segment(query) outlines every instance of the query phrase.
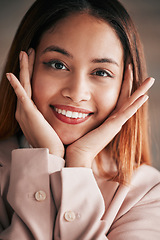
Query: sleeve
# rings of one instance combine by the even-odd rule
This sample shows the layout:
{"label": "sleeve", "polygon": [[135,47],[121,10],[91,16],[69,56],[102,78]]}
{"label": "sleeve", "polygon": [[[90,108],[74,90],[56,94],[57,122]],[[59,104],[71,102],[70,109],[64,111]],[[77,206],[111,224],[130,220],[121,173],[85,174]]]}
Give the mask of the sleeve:
{"label": "sleeve", "polygon": [[117,217],[116,220],[111,227],[110,231],[107,237],[108,237],[109,240],[122,240],[126,239],[147,240],[153,239],[155,240],[159,240],[160,238],[160,185],[159,183],[149,190],[142,199],[123,215]]}
{"label": "sleeve", "polygon": [[11,224],[5,230],[0,233],[0,239],[15,240],[19,239],[24,240],[30,240],[34,239],[43,240],[48,240],[52,239],[53,229],[56,212],[55,204],[51,195],[50,186],[50,174],[54,172],[59,171],[64,165],[64,160],[55,156],[49,154],[48,149],[17,149],[12,152],[12,161],[11,168],[10,181],[8,193],[8,201],[14,212]]}
{"label": "sleeve", "polygon": [[87,240],[100,240],[107,239],[105,232],[105,223],[102,219],[105,209],[104,200],[93,174],[92,170],[87,168],[64,168],[59,172],[51,174],[51,186],[57,210],[58,214],[57,215],[54,234],[54,239],[69,240],[76,240],[80,239]]}

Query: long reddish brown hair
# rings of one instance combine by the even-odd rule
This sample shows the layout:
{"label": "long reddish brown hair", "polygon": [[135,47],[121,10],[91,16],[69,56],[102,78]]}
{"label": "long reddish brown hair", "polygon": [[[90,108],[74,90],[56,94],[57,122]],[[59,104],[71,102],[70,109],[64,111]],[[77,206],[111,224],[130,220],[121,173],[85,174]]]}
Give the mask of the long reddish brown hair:
{"label": "long reddish brown hair", "polygon": [[[19,74],[19,64],[18,57],[21,50],[26,51],[31,47],[36,50],[42,35],[45,31],[52,27],[61,19],[75,12],[85,12],[109,23],[116,32],[123,46],[124,52],[124,65],[130,58],[133,68],[133,78],[134,76],[132,91],[133,92],[139,87],[147,75],[146,70],[146,66],[142,46],[136,29],[129,15],[122,5],[116,0],[108,0],[104,1],[98,0],[73,0],[75,1],[69,0],[36,0],[24,17],[18,29],[10,49],[4,70],[2,75],[2,79],[0,87],[0,139],[4,139],[15,135],[21,131],[19,126],[15,118],[16,102],[16,96],[5,75],[8,72],[13,72],[18,78]],[[129,182],[134,168],[144,163],[149,165],[150,159],[148,137],[148,124],[147,103],[137,111],[137,112],[123,127],[119,134],[114,138],[108,146],[113,159],[115,160],[118,170],[114,180],[123,183]],[[103,168],[103,166],[100,156],[97,161],[98,167],[100,171],[103,175],[108,175]]]}

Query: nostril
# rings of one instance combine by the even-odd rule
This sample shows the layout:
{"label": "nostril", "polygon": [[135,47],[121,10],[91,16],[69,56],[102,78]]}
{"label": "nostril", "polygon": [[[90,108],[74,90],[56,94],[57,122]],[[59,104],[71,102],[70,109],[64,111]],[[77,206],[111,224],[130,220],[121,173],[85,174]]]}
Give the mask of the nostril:
{"label": "nostril", "polygon": [[63,88],[61,94],[62,92],[63,97],[67,98],[71,100],[76,103],[78,103],[82,101],[86,101],[90,100],[91,97],[90,92],[90,91],[86,85],[85,83],[85,85],[81,82],[76,81],[76,82],[73,83],[75,84],[71,84],[65,88]]}

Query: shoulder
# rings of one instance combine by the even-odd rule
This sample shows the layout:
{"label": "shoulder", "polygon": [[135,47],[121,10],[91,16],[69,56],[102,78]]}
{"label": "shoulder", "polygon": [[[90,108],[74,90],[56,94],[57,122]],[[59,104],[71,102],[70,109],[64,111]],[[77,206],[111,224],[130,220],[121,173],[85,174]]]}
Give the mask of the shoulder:
{"label": "shoulder", "polygon": [[142,165],[136,170],[135,170],[129,189],[129,191],[127,197],[128,198],[132,197],[135,202],[135,204],[139,202],[143,199],[148,196],[150,196],[150,201],[157,199],[160,200],[160,172],[156,169],[150,166],[146,165]]}
{"label": "shoulder", "polygon": [[144,165],[142,165],[136,170],[133,176],[133,177],[130,188],[130,192],[133,193],[133,191],[139,200],[141,202],[148,199],[148,201],[156,201],[154,200],[160,201],[160,172],[156,169],[150,166]]}
{"label": "shoulder", "polygon": [[137,193],[142,193],[144,194],[151,190],[154,187],[160,184],[160,172],[156,169],[151,166],[146,165],[142,165],[136,170],[135,171],[132,179],[131,186],[131,190],[134,189],[136,189]]}
{"label": "shoulder", "polygon": [[0,164],[1,166],[5,166],[9,164],[7,163],[9,163],[11,158],[11,154],[12,150],[17,149],[19,146],[17,139],[14,135],[13,137],[3,140],[0,140]]}
{"label": "shoulder", "polygon": [[96,177],[96,180],[104,198],[106,205],[110,205],[113,200],[113,199],[117,199],[116,202],[117,202],[117,206],[122,207],[123,211],[127,211],[143,199],[149,197],[151,201],[155,199],[155,198],[160,200],[160,172],[156,169],[150,166],[146,165],[142,165],[134,171],[132,178],[131,183],[127,185],[122,185],[116,182],[103,179]]}
{"label": "shoulder", "polygon": [[11,138],[4,140],[0,140],[0,186],[2,196],[3,194],[6,190],[9,180],[10,173],[11,159],[11,153],[13,149],[17,149],[18,147],[18,142],[16,137],[11,137]]}
{"label": "shoulder", "polygon": [[134,178],[135,177],[141,179],[146,176],[147,176],[147,179],[144,180],[147,180],[148,178],[149,181],[155,179],[153,180],[160,179],[160,171],[159,171],[155,168],[151,166],[143,164],[144,165],[142,165],[137,169],[134,171],[133,180]]}
{"label": "shoulder", "polygon": [[[160,206],[160,172],[156,169],[150,166],[145,165],[141,165],[137,170],[135,170],[130,186],[123,186],[119,187],[122,189],[122,191],[124,187],[126,190],[126,196],[125,196],[118,215],[118,219],[119,217],[125,214],[132,209],[134,209],[140,205],[141,209],[145,207],[146,210],[152,207],[151,206],[158,210]],[[139,208],[139,215],[141,210]]]}
{"label": "shoulder", "polygon": [[[154,168],[150,166],[142,165],[135,171],[132,180],[131,184],[128,186],[120,186],[115,195],[115,197],[118,203],[116,218],[113,220],[109,235],[110,239],[156,239],[156,240],[160,239],[160,230],[159,226],[160,216],[160,175],[159,171]],[[114,211],[115,208],[115,203],[111,210]]]}

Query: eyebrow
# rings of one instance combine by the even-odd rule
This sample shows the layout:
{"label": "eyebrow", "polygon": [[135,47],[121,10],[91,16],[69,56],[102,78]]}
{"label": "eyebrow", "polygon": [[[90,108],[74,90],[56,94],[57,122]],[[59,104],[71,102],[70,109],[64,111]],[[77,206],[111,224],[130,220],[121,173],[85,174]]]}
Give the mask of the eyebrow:
{"label": "eyebrow", "polygon": [[[50,46],[44,49],[41,55],[46,53],[47,52],[57,52],[62,54],[70,58],[73,58],[73,55],[71,54],[63,48],[53,45]],[[119,68],[119,65],[114,59],[110,58],[97,58],[90,61],[93,63],[109,63],[117,65]]]}
{"label": "eyebrow", "polygon": [[50,52],[54,51],[62,54],[70,58],[73,58],[73,56],[68,52],[64,49],[57,46],[51,45],[53,46],[50,46],[43,50],[42,54],[45,54],[46,52]]}
{"label": "eyebrow", "polygon": [[98,59],[93,59],[92,62],[95,63],[109,63],[117,65],[119,68],[119,65],[116,61],[111,58],[96,58]]}

